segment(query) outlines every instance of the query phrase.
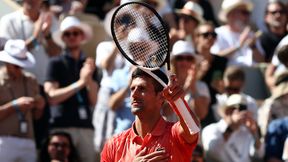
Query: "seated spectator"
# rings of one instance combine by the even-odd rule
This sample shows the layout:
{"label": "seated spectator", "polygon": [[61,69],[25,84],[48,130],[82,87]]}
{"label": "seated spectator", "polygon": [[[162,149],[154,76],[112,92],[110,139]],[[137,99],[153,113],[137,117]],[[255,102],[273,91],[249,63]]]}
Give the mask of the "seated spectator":
{"label": "seated spectator", "polygon": [[221,115],[221,119],[219,122],[211,124],[205,127],[202,132],[202,140],[204,149],[206,153],[207,161],[220,162],[251,162],[253,158],[257,158],[261,159],[264,155],[264,146],[260,140],[260,136],[259,131],[256,120],[254,119],[252,114],[247,107],[247,101],[245,97],[240,94],[234,94],[229,96],[225,103],[221,107],[219,111]]}
{"label": "seated spectator", "polygon": [[23,162],[36,162],[36,154],[35,141],[33,131],[33,119],[37,119],[41,117],[45,103],[43,98],[40,93],[38,84],[34,75],[24,70],[23,68],[31,67],[35,65],[35,60],[32,54],[27,51],[25,43],[23,40],[8,40],[5,45],[4,50],[0,52],[0,61],[5,64],[0,69],[0,157],[1,161],[10,162],[20,161]]}
{"label": "seated spectator", "polygon": [[281,40],[281,41],[277,47],[276,51],[273,57],[271,64],[268,65],[266,70],[265,73],[265,79],[266,83],[272,92],[275,85],[275,80],[276,76],[287,70],[288,66],[288,35]]}
{"label": "seated spectator", "polygon": [[265,13],[265,22],[267,29],[268,30],[262,32],[264,33],[259,37],[260,41],[265,53],[265,62],[271,62],[274,51],[276,47],[283,37],[288,34],[286,27],[287,26],[288,18],[286,7],[282,2],[278,1],[271,1],[273,2],[269,2],[266,6]]}
{"label": "seated spectator", "polygon": [[270,123],[268,127],[267,134],[265,140],[266,147],[265,150],[265,161],[268,162],[284,162],[285,159],[287,162],[287,150],[284,150],[284,143],[286,148],[287,147],[288,127],[288,118],[286,115],[286,117],[275,120]]}
{"label": "seated spectator", "polygon": [[93,142],[93,138],[94,134],[92,122],[92,111],[96,104],[99,86],[101,79],[101,69],[95,67],[95,61],[91,58],[86,58],[85,55],[81,49],[81,44],[89,39],[89,32],[87,29],[87,24],[80,22],[76,17],[70,16],[61,21],[60,29],[61,30],[54,34],[54,38],[58,38],[65,46],[65,50],[63,54],[54,58],[49,61],[49,65],[47,71],[47,78],[44,84],[44,88],[50,103],[51,117],[50,121],[52,132],[57,131],[63,131],[68,133],[71,135],[80,157],[81,161],[90,162],[94,162],[95,158],[95,154]]}
{"label": "seated spectator", "polygon": [[222,78],[228,62],[227,58],[212,54],[210,50],[217,38],[217,34],[215,33],[214,26],[212,23],[208,22],[200,24],[197,28],[195,38],[197,53],[203,57],[203,59],[199,65],[199,69],[197,73],[199,79],[205,82],[208,86],[211,99],[211,101],[209,107],[208,113],[205,119],[201,121],[201,126],[205,126],[216,121],[213,113],[212,106],[212,105],[216,103],[216,94],[224,93],[223,92],[223,85]]}
{"label": "seated spectator", "polygon": [[264,61],[263,51],[260,44],[257,40],[258,35],[251,31],[251,27],[249,25],[250,13],[253,8],[253,3],[249,0],[224,0],[222,4],[220,14],[219,12],[219,17],[225,24],[217,28],[216,27],[217,39],[215,43],[211,49],[211,53],[226,57],[229,60],[228,65],[232,65],[251,66],[257,63]]}
{"label": "seated spectator", "polygon": [[252,112],[253,119],[256,120],[257,120],[257,113],[258,107],[256,103],[255,99],[248,95],[243,93],[242,90],[244,86],[246,78],[243,70],[239,67],[234,66],[230,66],[225,70],[223,78],[224,89],[224,93],[216,95],[217,103],[212,107],[214,111],[217,122],[220,118],[219,109],[222,104],[226,102],[230,95],[235,94],[240,94],[244,97],[247,102],[247,107],[250,112]]}
{"label": "seated spectator", "polygon": [[178,40],[186,40],[192,42],[194,45],[194,31],[198,25],[199,24],[203,22],[204,20],[202,16],[203,14],[203,10],[200,5],[196,3],[191,1],[188,1],[183,7],[182,9],[179,9],[175,11],[177,16],[178,16],[178,27],[175,31],[175,29],[170,29],[171,44],[175,43]]}
{"label": "seated spectator", "polygon": [[265,135],[268,126],[271,121],[277,119],[282,118],[286,116],[288,116],[288,104],[287,100],[288,96],[288,71],[286,71],[276,77],[275,88],[273,89],[271,97],[265,100],[263,104],[259,110],[259,117],[258,121],[260,125],[263,135]]}
{"label": "seated spectator", "polygon": [[62,132],[55,132],[51,134],[50,134],[46,140],[44,142],[40,151],[39,158],[38,162],[77,162],[79,161],[77,153],[71,137],[68,133]]}
{"label": "seated spectator", "polygon": [[[189,105],[192,110],[197,116],[201,120],[206,117],[208,111],[208,107],[210,100],[209,91],[207,86],[204,82],[197,80],[197,68],[200,58],[195,54],[195,50],[192,45],[192,43],[187,41],[179,40],[173,46],[171,54],[171,71],[176,74],[179,83],[182,85],[185,92],[185,98]],[[171,116],[168,112],[164,112],[168,109],[163,109],[164,113],[169,121],[174,121],[172,116],[176,117],[176,114],[172,115],[173,113],[171,109]],[[171,118],[171,120],[168,119]]]}

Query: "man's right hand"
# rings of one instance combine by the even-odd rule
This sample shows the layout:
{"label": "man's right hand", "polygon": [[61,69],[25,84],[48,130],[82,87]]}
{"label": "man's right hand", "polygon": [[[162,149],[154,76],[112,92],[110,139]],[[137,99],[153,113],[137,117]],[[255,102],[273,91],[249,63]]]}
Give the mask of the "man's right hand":
{"label": "man's right hand", "polygon": [[135,157],[133,161],[134,162],[165,162],[170,160],[170,156],[169,154],[164,151],[166,150],[162,150],[151,152],[153,153],[146,154],[147,152],[147,148],[145,148],[139,152]]}
{"label": "man's right hand", "polygon": [[25,113],[26,112],[32,109],[33,108],[34,108],[35,103],[35,99],[32,97],[28,97],[22,96],[24,97],[21,97],[15,100],[15,104],[17,104],[14,106],[18,106],[21,112]]}

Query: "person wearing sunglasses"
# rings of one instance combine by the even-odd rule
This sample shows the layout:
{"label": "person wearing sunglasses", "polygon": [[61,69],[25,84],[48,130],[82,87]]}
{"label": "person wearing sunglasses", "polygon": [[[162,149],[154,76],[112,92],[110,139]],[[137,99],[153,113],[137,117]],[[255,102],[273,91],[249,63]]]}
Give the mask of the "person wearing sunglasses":
{"label": "person wearing sunglasses", "polygon": [[195,2],[191,1],[189,1],[182,7],[184,8],[175,10],[176,15],[178,19],[178,27],[176,30],[172,29],[170,31],[171,42],[172,44],[176,42],[178,40],[186,40],[191,42],[194,43],[194,32],[197,26],[201,23],[205,21],[203,17],[203,10],[200,5]]}
{"label": "person wearing sunglasses", "polygon": [[75,147],[71,137],[68,133],[58,131],[60,132],[57,132],[51,133],[43,143],[39,153],[39,162],[78,162],[79,158]]}
{"label": "person wearing sunglasses", "polygon": [[255,120],[259,119],[258,118],[257,111],[258,111],[258,107],[255,99],[249,95],[244,93],[243,90],[246,78],[244,71],[239,67],[237,66],[228,66],[225,71],[223,77],[223,81],[224,93],[216,95],[216,102],[212,107],[214,114],[215,117],[217,121],[221,118],[221,114],[219,114],[219,108],[222,104],[226,102],[226,101],[229,97],[230,96],[234,94],[241,94],[245,99],[247,102],[247,109],[251,112],[254,119]]}
{"label": "person wearing sunglasses", "polygon": [[265,13],[265,18],[264,22],[266,26],[266,29],[260,37],[260,41],[265,53],[265,61],[267,62],[271,62],[272,58],[273,55],[276,47],[283,37],[288,34],[287,28],[286,28],[288,21],[288,17],[287,10],[285,4],[280,1],[271,1],[273,2],[269,2],[266,6]]}
{"label": "person wearing sunglasses", "polygon": [[216,97],[215,99],[216,94],[222,93],[223,91],[223,87],[222,78],[228,62],[227,58],[216,55],[211,53],[210,50],[217,38],[217,34],[214,29],[214,25],[210,22],[206,22],[199,25],[196,30],[196,36],[195,38],[197,53],[204,58],[203,59],[200,63],[199,66],[198,74],[198,78],[203,81],[208,85],[209,91],[211,98],[211,103],[210,103],[208,112],[207,117],[203,120],[201,122],[202,126],[204,126],[211,123],[216,121],[214,116],[213,113],[211,106],[216,103]]}
{"label": "person wearing sunglasses", "polygon": [[[210,97],[208,88],[206,83],[202,82],[197,79],[197,72],[198,64],[201,59],[196,53],[193,47],[191,42],[187,41],[179,40],[173,45],[171,55],[171,71],[175,73],[180,84],[182,85],[185,92],[185,98],[190,107],[195,113],[200,120],[206,117],[208,110],[208,106],[210,102]],[[170,109],[166,108],[162,111],[164,111],[164,115],[168,120],[173,119],[169,121],[175,121],[176,116],[171,110],[172,114],[168,112]]]}
{"label": "person wearing sunglasses", "polygon": [[33,120],[41,118],[45,104],[44,98],[40,94],[38,83],[34,75],[24,69],[33,67],[36,62],[33,54],[28,51],[24,40],[14,40],[8,39],[4,46],[4,50],[0,50],[0,62],[4,64],[0,68],[0,134],[0,157],[1,161],[10,162],[20,161],[23,162],[36,162],[36,146],[33,128]]}
{"label": "person wearing sunglasses", "polygon": [[51,113],[50,125],[51,127],[51,132],[60,131],[68,132],[72,137],[80,156],[81,161],[92,162],[95,160],[95,154],[93,142],[93,138],[94,134],[92,122],[92,110],[96,103],[98,90],[102,74],[100,69],[96,67],[94,59],[90,58],[86,58],[84,53],[81,49],[81,45],[91,38],[91,35],[89,26],[73,16],[68,16],[61,22],[59,31],[53,36],[64,44],[65,49],[62,55],[50,59],[46,80],[44,84],[44,88],[49,100]]}
{"label": "person wearing sunglasses", "polygon": [[262,50],[260,43],[257,39],[261,32],[255,33],[253,32],[249,24],[250,14],[253,8],[253,3],[249,0],[224,0],[221,6],[221,10],[219,14],[219,18],[224,24],[216,29],[217,39],[214,45],[212,46],[211,51],[213,53],[228,58],[228,65],[239,65],[249,67],[256,63],[263,62],[264,58]]}
{"label": "person wearing sunglasses", "polygon": [[259,139],[261,138],[259,128],[257,123],[252,114],[254,112],[250,112],[248,108],[246,97],[240,94],[233,94],[227,98],[226,102],[221,105],[219,109],[219,113],[221,114],[221,120],[216,123],[211,124],[205,127],[202,132],[202,139],[203,147],[206,153],[206,157],[207,161],[235,162],[239,161],[252,162],[252,159],[257,159],[262,161],[264,156],[264,150],[265,148],[263,142]]}

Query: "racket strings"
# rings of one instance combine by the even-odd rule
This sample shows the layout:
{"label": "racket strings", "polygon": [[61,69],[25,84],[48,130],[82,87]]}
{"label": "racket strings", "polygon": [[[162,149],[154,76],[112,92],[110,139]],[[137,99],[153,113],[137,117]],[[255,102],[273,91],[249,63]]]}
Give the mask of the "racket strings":
{"label": "racket strings", "polygon": [[128,57],[139,65],[147,68],[151,68],[160,67],[166,60],[168,47],[166,31],[162,23],[156,15],[147,7],[131,3],[133,4],[126,5],[121,8],[115,16],[114,26],[114,30],[116,38],[122,49]]}

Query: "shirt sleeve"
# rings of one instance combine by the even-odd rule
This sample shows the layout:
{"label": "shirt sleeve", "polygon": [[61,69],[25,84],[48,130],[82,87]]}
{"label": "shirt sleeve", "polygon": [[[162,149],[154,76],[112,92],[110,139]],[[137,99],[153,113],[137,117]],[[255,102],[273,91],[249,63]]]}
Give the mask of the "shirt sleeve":
{"label": "shirt sleeve", "polygon": [[108,140],[105,144],[103,149],[101,153],[101,162],[112,162],[114,161],[113,157],[114,157],[113,153],[115,152],[114,150],[113,143],[113,139],[112,141],[113,137],[112,139]]}

